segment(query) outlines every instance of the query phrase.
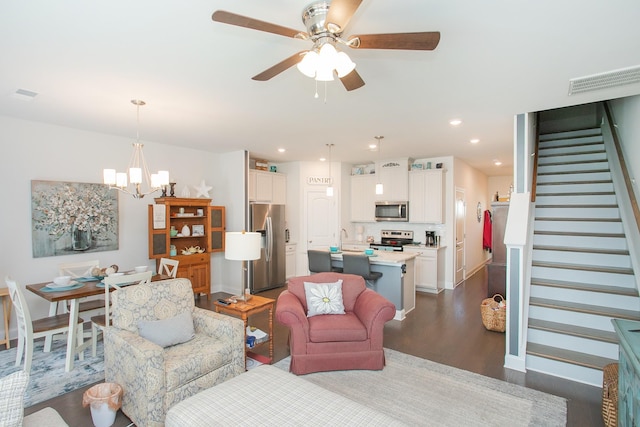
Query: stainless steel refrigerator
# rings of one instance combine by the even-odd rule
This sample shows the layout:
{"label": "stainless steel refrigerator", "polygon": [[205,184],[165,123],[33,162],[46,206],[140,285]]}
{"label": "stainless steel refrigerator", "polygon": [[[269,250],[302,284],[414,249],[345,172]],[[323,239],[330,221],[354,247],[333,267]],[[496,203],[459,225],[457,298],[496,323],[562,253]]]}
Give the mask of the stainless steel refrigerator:
{"label": "stainless steel refrigerator", "polygon": [[262,233],[261,247],[261,258],[249,263],[249,285],[252,293],[257,293],[265,290],[285,286],[285,206],[269,204],[250,204],[250,231]]}

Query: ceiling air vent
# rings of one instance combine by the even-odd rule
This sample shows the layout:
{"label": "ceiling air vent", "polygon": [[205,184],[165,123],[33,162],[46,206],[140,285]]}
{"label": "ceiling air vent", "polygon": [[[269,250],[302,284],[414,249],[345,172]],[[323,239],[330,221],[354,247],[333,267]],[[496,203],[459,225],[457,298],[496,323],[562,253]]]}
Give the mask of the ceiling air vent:
{"label": "ceiling air vent", "polygon": [[570,79],[569,88],[569,95],[584,92],[636,83],[640,82],[640,66],[633,66],[635,67],[630,67],[606,72],[578,78]]}

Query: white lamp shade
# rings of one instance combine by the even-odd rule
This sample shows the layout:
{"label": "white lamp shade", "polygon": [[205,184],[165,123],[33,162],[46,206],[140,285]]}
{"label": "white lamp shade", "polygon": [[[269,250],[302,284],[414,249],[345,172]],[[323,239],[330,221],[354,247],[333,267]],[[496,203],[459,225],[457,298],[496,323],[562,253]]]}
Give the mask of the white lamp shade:
{"label": "white lamp shade", "polygon": [[318,54],[314,51],[308,51],[305,55],[301,61],[297,65],[298,70],[308,77],[314,78],[318,61]]}
{"label": "white lamp shade", "polygon": [[239,260],[243,261],[248,260],[255,260],[260,258],[261,252],[261,234],[256,232],[225,232],[225,259],[232,260]]}
{"label": "white lamp shade", "polygon": [[339,52],[336,57],[336,69],[339,79],[347,75],[355,69],[356,64],[353,62],[351,60],[345,52]]}
{"label": "white lamp shade", "polygon": [[104,184],[111,185],[115,185],[116,183],[116,170],[114,169],[104,169],[103,172],[103,180]]}
{"label": "white lamp shade", "polygon": [[133,167],[129,169],[129,176],[130,182],[134,184],[138,184],[142,183],[142,169],[137,167]]}

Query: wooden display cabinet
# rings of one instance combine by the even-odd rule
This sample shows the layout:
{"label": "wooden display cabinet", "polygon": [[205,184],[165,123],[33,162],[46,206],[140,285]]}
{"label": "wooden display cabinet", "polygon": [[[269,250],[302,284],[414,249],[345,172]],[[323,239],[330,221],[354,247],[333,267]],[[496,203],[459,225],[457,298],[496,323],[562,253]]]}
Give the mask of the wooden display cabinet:
{"label": "wooden display cabinet", "polygon": [[[221,206],[210,206],[211,199],[166,197],[154,199],[156,204],[148,206],[149,252],[149,259],[155,259],[158,267],[161,258],[171,258],[179,261],[177,276],[190,279],[195,295],[205,294],[209,299],[210,291],[210,253],[224,251],[225,219],[225,208]],[[184,254],[183,251],[192,247],[199,247],[203,253]],[[182,235],[182,229],[186,224],[191,232],[189,236]],[[171,246],[176,248],[176,255],[171,255]],[[177,234],[172,237],[171,233],[172,225],[175,229]]]}

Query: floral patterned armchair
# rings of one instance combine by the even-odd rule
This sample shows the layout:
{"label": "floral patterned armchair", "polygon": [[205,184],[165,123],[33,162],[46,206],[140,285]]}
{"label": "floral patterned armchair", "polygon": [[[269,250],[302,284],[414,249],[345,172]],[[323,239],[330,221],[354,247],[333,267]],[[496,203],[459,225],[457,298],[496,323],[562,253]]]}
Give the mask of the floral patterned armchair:
{"label": "floral patterned armchair", "polygon": [[[325,272],[307,276],[289,278],[288,288],[279,295],[276,306],[276,319],[290,329],[289,341],[291,357],[290,371],[296,374],[305,374],[314,372],[358,369],[379,370],[384,368],[383,331],[385,323],[394,318],[396,311],[394,304],[373,290],[366,288],[364,279],[358,275]],[[335,296],[333,290],[311,297],[310,302],[305,291],[305,282],[331,286],[340,279],[342,293],[339,314],[321,314],[314,305],[314,300],[329,301]],[[328,303],[322,308],[332,310],[333,304]]]}
{"label": "floral patterned armchair", "polygon": [[[123,389],[122,411],[138,426],[163,426],[166,412],[174,404],[201,391],[245,372],[244,345],[244,323],[239,319],[195,307],[191,283],[188,279],[179,278],[126,287],[113,292],[113,315],[112,326],[106,328],[104,336],[106,381],[120,384]],[[192,318],[193,328],[189,322],[186,341],[175,345],[157,344],[143,337],[151,325],[157,325],[157,335],[182,334],[175,325],[183,323],[172,320],[185,317]]]}

